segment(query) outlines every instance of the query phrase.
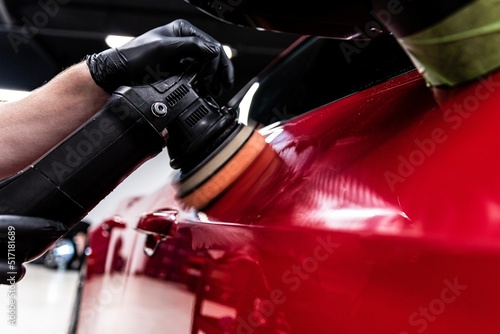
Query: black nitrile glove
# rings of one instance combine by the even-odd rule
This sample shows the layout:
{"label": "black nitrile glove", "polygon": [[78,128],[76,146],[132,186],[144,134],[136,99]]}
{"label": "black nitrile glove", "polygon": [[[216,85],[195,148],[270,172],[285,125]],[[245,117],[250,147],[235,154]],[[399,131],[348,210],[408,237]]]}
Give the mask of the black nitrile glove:
{"label": "black nitrile glove", "polygon": [[185,69],[187,64],[196,61],[203,65],[198,75],[199,83],[203,86],[213,95],[220,95],[223,88],[227,89],[232,87],[234,79],[233,66],[231,62],[227,57],[220,43],[185,20],[176,20],[166,25],[153,29],[134,39],[122,46],[115,49],[108,49],[100,53],[87,56],[86,61],[95,82],[110,94],[122,85],[133,86],[141,85],[165,79],[169,73],[178,74],[181,70]]}
{"label": "black nitrile glove", "polygon": [[22,279],[25,273],[26,269],[23,264],[41,256],[61,237],[68,232],[68,228],[63,224],[59,222],[36,217],[7,215],[0,215],[0,285],[12,285]]}

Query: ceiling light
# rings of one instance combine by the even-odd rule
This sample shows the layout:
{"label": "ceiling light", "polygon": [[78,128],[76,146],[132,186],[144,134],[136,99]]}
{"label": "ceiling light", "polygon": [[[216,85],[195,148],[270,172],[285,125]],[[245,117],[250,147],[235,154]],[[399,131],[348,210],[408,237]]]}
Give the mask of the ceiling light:
{"label": "ceiling light", "polygon": [[[135,37],[128,36],[112,35],[108,35],[105,39],[105,41],[109,47],[114,48],[120,47],[121,46],[125,44],[134,38]],[[236,50],[227,45],[223,45],[223,49],[229,59],[233,58],[236,54]]]}
{"label": "ceiling light", "polygon": [[13,101],[21,99],[26,96],[31,92],[27,91],[15,90],[6,89],[0,89],[0,101],[2,102],[6,102]]}
{"label": "ceiling light", "polygon": [[232,48],[231,47],[227,45],[223,45],[223,49],[225,52],[228,58],[230,59],[236,56],[236,49]]}
{"label": "ceiling light", "polygon": [[105,41],[109,47],[114,48],[120,47],[121,46],[133,39],[134,37],[129,36],[109,35],[105,38]]}

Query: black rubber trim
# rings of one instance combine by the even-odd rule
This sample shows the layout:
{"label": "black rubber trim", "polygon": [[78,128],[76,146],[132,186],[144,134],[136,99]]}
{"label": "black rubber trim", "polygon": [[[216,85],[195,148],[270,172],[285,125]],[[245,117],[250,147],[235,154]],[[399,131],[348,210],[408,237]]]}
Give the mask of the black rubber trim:
{"label": "black rubber trim", "polygon": [[416,33],[439,22],[463,7],[473,2],[473,0],[372,0],[375,13],[380,13],[379,17],[381,22],[385,24],[394,35],[398,37],[402,37]]}

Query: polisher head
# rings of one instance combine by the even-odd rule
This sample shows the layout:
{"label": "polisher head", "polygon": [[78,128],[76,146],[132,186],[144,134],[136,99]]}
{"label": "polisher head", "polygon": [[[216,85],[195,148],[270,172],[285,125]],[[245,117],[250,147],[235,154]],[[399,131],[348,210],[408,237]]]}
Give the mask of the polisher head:
{"label": "polisher head", "polygon": [[234,183],[252,164],[264,150],[268,144],[265,142],[265,138],[252,126],[240,125],[238,129],[220,145],[220,149],[215,152],[199,164],[197,168],[191,171],[187,174],[181,175],[175,183],[178,191],[178,198],[187,206],[197,209],[201,209],[205,207],[220,195]]}

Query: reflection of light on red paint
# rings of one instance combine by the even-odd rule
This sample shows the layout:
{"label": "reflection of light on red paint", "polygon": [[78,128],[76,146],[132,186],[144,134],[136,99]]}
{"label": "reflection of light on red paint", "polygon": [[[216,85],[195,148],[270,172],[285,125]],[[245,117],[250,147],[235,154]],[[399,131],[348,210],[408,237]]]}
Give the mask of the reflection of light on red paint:
{"label": "reflection of light on red paint", "polygon": [[259,130],[259,133],[264,136],[267,143],[271,143],[284,131],[283,127],[280,126],[280,122],[276,122],[263,128]]}
{"label": "reflection of light on red paint", "polygon": [[395,234],[407,232],[410,222],[406,214],[399,208],[385,201],[367,186],[353,177],[339,174],[329,168],[324,169],[308,179],[308,185],[303,195],[302,204],[297,211],[295,218],[296,224],[325,226],[330,229],[345,231],[375,232],[385,234]]}
{"label": "reflection of light on red paint", "polygon": [[327,218],[327,226],[334,227],[352,229],[353,226],[346,225],[342,224],[346,222],[355,222],[359,223],[359,227],[368,226],[366,219],[372,218],[380,216],[381,217],[394,216],[399,214],[392,209],[374,208],[352,208],[348,209],[320,209],[313,213],[313,218]]}
{"label": "reflection of light on red paint", "polygon": [[317,209],[308,213],[308,220],[312,222],[324,222],[324,226],[332,229],[346,231],[371,231],[386,234],[398,234],[405,231],[407,224],[406,220],[408,219],[404,213],[394,208],[366,207],[336,208],[332,208],[329,203],[325,202],[319,205]]}
{"label": "reflection of light on red paint", "polygon": [[235,308],[213,301],[208,300],[204,300],[202,304],[201,312],[200,312],[202,316],[206,316],[216,318],[218,319],[228,317],[234,319],[236,319],[237,314],[237,310]]}

